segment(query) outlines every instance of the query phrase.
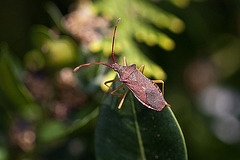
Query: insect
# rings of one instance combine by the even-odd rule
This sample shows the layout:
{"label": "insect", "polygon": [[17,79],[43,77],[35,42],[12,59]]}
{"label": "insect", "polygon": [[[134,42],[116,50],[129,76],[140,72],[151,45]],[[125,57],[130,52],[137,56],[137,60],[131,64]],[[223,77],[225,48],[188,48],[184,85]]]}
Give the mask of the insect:
{"label": "insect", "polygon": [[[143,73],[145,66],[146,65],[141,65],[139,69],[136,68],[136,64],[135,64],[128,66],[125,57],[123,57],[123,66],[117,63],[116,62],[114,56],[114,50],[113,52],[114,47],[115,35],[117,26],[120,20],[120,18],[119,18],[115,26],[113,37],[112,48],[112,59],[114,63],[112,65],[105,63],[89,63],[80,65],[74,69],[74,73],[75,72],[80,68],[84,66],[94,65],[98,65],[99,64],[107,66],[111,68],[115,71],[117,72],[119,78],[114,79],[114,80],[107,81],[104,83],[109,89],[109,93],[112,89],[113,88],[109,86],[106,84],[117,81],[119,80],[122,84],[110,93],[112,94],[110,95],[115,95],[121,98],[118,108],[119,109],[121,109],[122,105],[127,94],[130,89],[131,91],[136,98],[144,105],[149,108],[155,110],[160,111],[166,106],[170,106],[165,100],[163,96],[164,90],[164,82],[161,80],[151,80],[144,76]],[[128,88],[124,94],[115,94],[118,90],[124,86],[125,84]],[[162,93],[161,91],[157,84],[155,83],[161,83],[162,85]]]}

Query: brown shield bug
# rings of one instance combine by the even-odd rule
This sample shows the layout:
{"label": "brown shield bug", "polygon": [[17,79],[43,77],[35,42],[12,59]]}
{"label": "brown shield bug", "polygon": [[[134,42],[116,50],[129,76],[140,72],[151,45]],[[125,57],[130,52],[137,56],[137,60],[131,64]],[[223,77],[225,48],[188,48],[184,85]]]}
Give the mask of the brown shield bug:
{"label": "brown shield bug", "polygon": [[[161,111],[166,105],[170,106],[165,100],[163,96],[164,88],[164,82],[161,80],[151,80],[146,77],[142,74],[144,70],[145,65],[141,65],[139,69],[136,68],[136,64],[131,65],[129,66],[127,65],[125,57],[123,57],[123,66],[119,64],[116,63],[114,56],[114,52],[113,52],[115,36],[117,26],[120,20],[120,18],[119,18],[115,26],[113,37],[112,50],[112,58],[114,63],[112,65],[105,63],[91,63],[83,64],[75,68],[74,71],[75,72],[80,68],[84,66],[102,64],[100,65],[105,65],[113,69],[118,73],[118,78],[113,80],[107,81],[104,84],[108,87],[109,87],[109,92],[112,88],[111,87],[106,84],[109,83],[114,82],[118,80],[123,83],[122,84],[110,93],[113,95],[115,95],[121,98],[120,105],[119,103],[118,109],[120,109],[121,108],[128,91],[130,89],[135,97],[144,105],[149,108],[154,110]],[[125,84],[128,88],[124,94],[125,95],[119,94],[115,94],[118,90],[124,86]],[[161,83],[162,85],[162,93],[159,87],[154,83]],[[142,73],[140,72],[142,69]]]}

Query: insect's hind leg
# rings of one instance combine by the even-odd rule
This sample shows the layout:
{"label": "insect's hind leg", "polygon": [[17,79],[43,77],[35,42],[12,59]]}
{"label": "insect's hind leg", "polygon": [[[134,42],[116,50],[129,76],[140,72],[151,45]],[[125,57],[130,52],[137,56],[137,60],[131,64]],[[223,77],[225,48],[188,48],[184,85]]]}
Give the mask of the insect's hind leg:
{"label": "insect's hind leg", "polygon": [[[162,80],[151,80],[152,82],[157,83],[161,83],[162,85],[162,93],[164,97],[164,81]],[[166,102],[165,101],[165,105],[169,106],[170,107],[172,106]]]}
{"label": "insect's hind leg", "polygon": [[157,83],[161,83],[162,85],[162,93],[164,97],[164,81],[162,80],[151,80],[152,82]]}

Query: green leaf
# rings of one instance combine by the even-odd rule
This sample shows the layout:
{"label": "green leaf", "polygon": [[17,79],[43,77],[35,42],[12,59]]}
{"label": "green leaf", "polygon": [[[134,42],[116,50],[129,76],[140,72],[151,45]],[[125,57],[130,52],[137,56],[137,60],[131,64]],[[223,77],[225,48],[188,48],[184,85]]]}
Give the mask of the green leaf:
{"label": "green leaf", "polygon": [[65,139],[72,134],[79,132],[82,128],[86,126],[91,122],[92,122],[95,124],[94,122],[99,112],[99,108],[93,107],[89,107],[91,108],[84,108],[79,111],[78,118],[76,119],[72,122],[66,125],[61,122],[48,120],[48,123],[43,123],[39,131],[39,137],[38,137],[40,142],[43,143],[49,144],[59,140],[63,140]]}
{"label": "green leaf", "polygon": [[[167,30],[175,34],[178,34],[184,31],[185,27],[185,24],[182,20],[172,13],[161,8],[161,4],[166,2],[161,1],[133,0],[132,1],[126,0],[99,0],[93,2],[92,6],[95,10],[93,11],[100,14],[107,19],[112,19],[113,27],[119,17],[121,19],[117,30],[114,50],[115,54],[121,53],[121,57],[125,56],[129,64],[133,64],[144,65],[148,66],[145,71],[145,75],[149,77],[154,77],[155,79],[159,79],[166,80],[166,75],[164,71],[161,67],[148,57],[147,52],[144,52],[144,50],[138,47],[144,43],[151,47],[157,45],[163,49],[167,51],[172,51],[175,47],[175,41],[170,36],[170,34],[163,33]],[[104,55],[111,55],[111,51],[110,47],[112,43],[112,35],[111,38],[106,38],[100,41],[98,39],[93,46],[95,46],[97,52],[102,50]],[[179,2],[176,0],[171,0],[165,3],[170,3],[182,8],[187,6],[190,0],[183,0]],[[161,54],[161,51],[158,53]]]}
{"label": "green leaf", "polygon": [[65,29],[62,24],[62,19],[63,15],[62,14],[58,8],[53,2],[49,1],[46,4],[45,8],[47,12],[51,18],[53,22],[54,22],[56,26],[61,32],[66,33]]}
{"label": "green leaf", "polygon": [[63,123],[56,121],[48,121],[48,123],[47,123],[40,129],[39,140],[42,142],[47,142],[55,140],[62,136],[65,132],[66,131],[66,127]]}
{"label": "green leaf", "polygon": [[[160,112],[149,109],[141,104],[133,95],[129,92],[120,111],[117,109],[119,102],[119,98],[110,94],[107,95],[101,108],[96,128],[95,137],[95,146],[97,159],[135,159],[133,160],[142,159],[140,160],[149,159],[172,159],[183,160],[187,159],[187,153],[184,138],[182,132],[174,115],[170,108],[166,107]],[[113,84],[113,88],[116,88],[120,83],[118,82]],[[125,91],[119,91],[123,93]]]}
{"label": "green leaf", "polygon": [[7,160],[8,158],[8,152],[6,148],[2,146],[0,146],[0,160]]}
{"label": "green leaf", "polygon": [[[22,79],[20,70],[21,66],[20,65],[16,65],[17,63],[16,59],[10,53],[6,44],[2,43],[3,44],[0,44],[0,78],[0,91],[2,96],[0,97],[0,101],[4,101],[8,103],[6,104],[12,104],[9,106],[4,106],[10,109],[10,108],[18,112],[26,119],[29,120],[39,120],[42,115],[41,111],[37,103],[35,103],[32,97],[27,88],[23,84],[21,80]],[[4,100],[1,99],[3,98]]]}

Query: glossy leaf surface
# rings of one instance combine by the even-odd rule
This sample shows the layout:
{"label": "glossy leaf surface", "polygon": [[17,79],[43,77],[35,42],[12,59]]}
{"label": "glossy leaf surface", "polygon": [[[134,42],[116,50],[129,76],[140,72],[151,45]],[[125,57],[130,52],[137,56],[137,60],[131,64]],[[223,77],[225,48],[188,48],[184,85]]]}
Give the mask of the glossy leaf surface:
{"label": "glossy leaf surface", "polygon": [[[95,134],[95,146],[97,159],[170,159],[184,160],[187,159],[187,153],[184,138],[177,121],[175,118],[173,113],[170,108],[166,107],[160,112],[151,110],[144,106],[129,92],[123,104],[122,109],[118,110],[117,108],[120,100],[117,96],[113,96],[109,93],[106,97],[101,108]],[[121,83],[115,83],[113,89]]]}

